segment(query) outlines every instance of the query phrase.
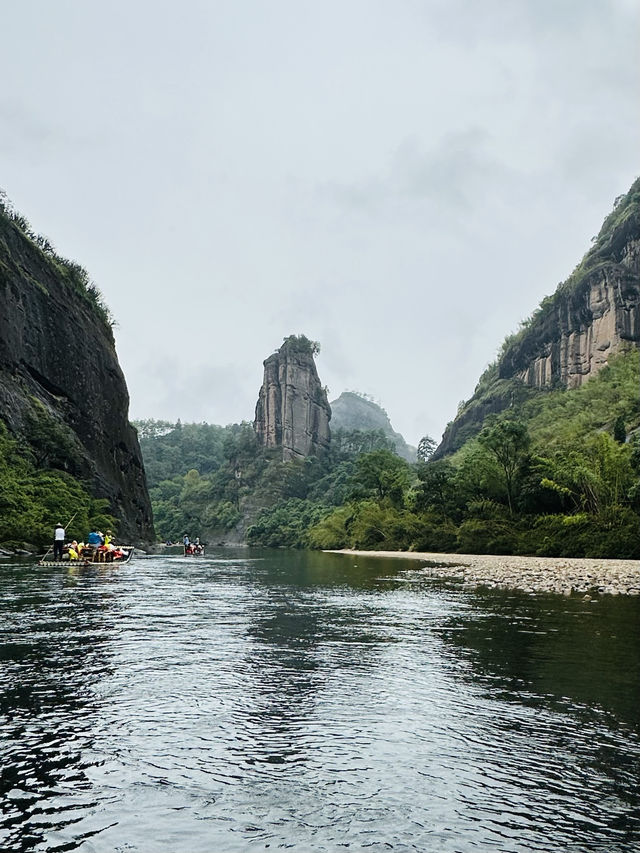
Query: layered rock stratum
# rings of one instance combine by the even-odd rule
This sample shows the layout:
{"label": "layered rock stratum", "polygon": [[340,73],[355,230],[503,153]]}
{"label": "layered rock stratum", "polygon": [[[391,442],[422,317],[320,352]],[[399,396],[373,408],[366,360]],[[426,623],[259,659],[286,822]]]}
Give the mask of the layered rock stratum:
{"label": "layered rock stratum", "polygon": [[281,347],[264,361],[264,376],[255,412],[254,427],[259,443],[266,448],[281,448],[283,461],[314,456],[327,450],[330,442],[330,427],[331,411],[325,390],[320,382],[315,364],[313,344],[303,336],[292,336],[287,338]]}
{"label": "layered rock stratum", "polygon": [[501,356],[482,376],[472,398],[462,406],[453,422],[448,425],[434,459],[455,451],[470,437],[479,431],[486,415],[499,412],[538,390],[553,388],[575,389],[600,371],[611,356],[626,348],[640,346],[640,178],[626,195],[617,200],[614,209],[605,221],[593,245],[568,279],[558,287],[554,294],[546,298],[520,331],[505,342]]}
{"label": "layered rock stratum", "polygon": [[[119,519],[119,538],[142,543],[153,541],[152,513],[137,434],[128,421],[129,398],[126,383],[117,358],[111,325],[93,286],[83,279],[84,271],[54,254],[44,239],[41,246],[6,211],[0,210],[0,415],[13,435],[30,444],[44,434],[56,457],[56,464],[84,483],[92,497],[107,499],[111,513]],[[47,466],[46,452],[40,464]]]}

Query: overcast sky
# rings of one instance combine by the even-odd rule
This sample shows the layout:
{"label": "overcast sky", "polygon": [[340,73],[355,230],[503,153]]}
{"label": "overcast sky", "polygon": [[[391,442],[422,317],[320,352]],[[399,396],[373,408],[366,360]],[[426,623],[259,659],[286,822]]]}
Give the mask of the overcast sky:
{"label": "overcast sky", "polygon": [[395,428],[413,445],[426,433],[438,438],[508,334],[573,270],[617,197],[640,173],[640,0],[224,0],[93,2],[89,0],[1,0],[3,70],[0,83],[0,184],[37,232],[47,235],[61,253],[86,267],[116,319],[117,350],[131,396],[130,417],[227,423],[253,418],[265,358],[291,333],[303,333],[322,344],[316,367],[333,400],[344,390],[366,391],[385,407]]}

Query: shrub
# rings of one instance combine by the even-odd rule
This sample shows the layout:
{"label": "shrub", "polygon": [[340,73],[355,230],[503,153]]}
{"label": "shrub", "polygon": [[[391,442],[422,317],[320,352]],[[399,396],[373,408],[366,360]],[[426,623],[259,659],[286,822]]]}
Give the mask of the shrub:
{"label": "shrub", "polygon": [[310,547],[318,549],[340,549],[350,546],[350,537],[349,528],[354,518],[354,507],[349,503],[334,510],[326,517],[312,527],[307,533],[306,539]]}
{"label": "shrub", "polygon": [[461,524],[458,530],[458,550],[463,553],[478,554],[510,554],[516,551],[518,543],[518,538],[512,526],[506,521],[475,519],[468,519]]}
{"label": "shrub", "polygon": [[414,551],[430,551],[442,553],[456,552],[458,546],[457,529],[455,525],[450,519],[434,517],[426,515],[417,518],[410,547]]}

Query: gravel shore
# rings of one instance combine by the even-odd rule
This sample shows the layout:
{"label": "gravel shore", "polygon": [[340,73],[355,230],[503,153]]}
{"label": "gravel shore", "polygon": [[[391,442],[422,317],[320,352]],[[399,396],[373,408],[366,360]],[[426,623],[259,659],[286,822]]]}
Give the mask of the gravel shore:
{"label": "gravel shore", "polygon": [[640,595],[640,560],[535,557],[492,555],[443,554],[439,553],[353,550],[344,549],[327,553],[341,553],[355,556],[405,559],[427,564],[416,568],[431,576],[461,580],[467,585],[479,585],[501,588],[514,588],[530,592],[554,592],[567,595],[574,593],[588,597],[597,594],[616,594]]}

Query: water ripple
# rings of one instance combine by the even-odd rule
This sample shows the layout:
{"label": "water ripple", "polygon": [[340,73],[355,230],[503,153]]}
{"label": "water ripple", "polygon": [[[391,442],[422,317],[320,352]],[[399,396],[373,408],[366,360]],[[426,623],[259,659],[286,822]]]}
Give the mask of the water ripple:
{"label": "water ripple", "polygon": [[199,560],[151,558],[119,568],[69,572],[12,564],[0,573],[0,712],[1,788],[0,847],[7,851],[192,851],[264,849],[402,851],[552,851],[626,853],[640,842],[640,722],[638,711],[639,670],[631,643],[637,641],[638,603],[618,601],[595,610],[553,595],[532,599],[508,593],[475,594],[400,569],[397,564],[363,560],[354,568],[338,555],[222,553]]}

